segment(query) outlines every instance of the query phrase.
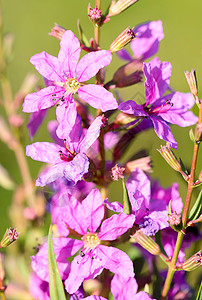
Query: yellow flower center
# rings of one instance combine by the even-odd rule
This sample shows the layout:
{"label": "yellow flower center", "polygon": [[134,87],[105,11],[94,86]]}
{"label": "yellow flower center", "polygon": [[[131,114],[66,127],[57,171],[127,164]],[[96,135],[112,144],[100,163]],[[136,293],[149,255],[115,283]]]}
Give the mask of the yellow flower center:
{"label": "yellow flower center", "polygon": [[69,78],[71,79],[67,79],[63,86],[65,88],[68,93],[72,93],[73,94],[77,92],[80,86],[79,82],[74,78]]}
{"label": "yellow flower center", "polygon": [[100,241],[96,233],[89,233],[85,234],[82,238],[83,243],[84,241],[84,248],[88,250],[95,249],[100,243]]}

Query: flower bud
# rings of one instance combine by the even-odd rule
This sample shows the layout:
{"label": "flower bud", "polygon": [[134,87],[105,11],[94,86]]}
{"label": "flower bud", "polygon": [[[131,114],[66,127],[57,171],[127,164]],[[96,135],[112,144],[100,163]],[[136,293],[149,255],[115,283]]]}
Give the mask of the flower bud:
{"label": "flower bud", "polygon": [[171,228],[176,231],[178,232],[182,230],[182,224],[181,215],[176,213],[176,212],[169,214],[168,217],[168,222]]}
{"label": "flower bud", "polygon": [[130,29],[130,27],[127,27],[115,40],[111,43],[110,48],[109,50],[113,53],[120,51],[122,49],[133,40],[136,36],[136,35],[133,31],[134,28]]}
{"label": "flower bud", "polygon": [[192,271],[196,269],[202,265],[202,250],[201,250],[195,254],[183,263],[182,263],[176,267],[178,268],[176,269],[181,269],[187,271]]}
{"label": "flower bud", "polygon": [[9,227],[11,228],[7,229],[5,234],[0,243],[0,248],[6,247],[8,246],[16,240],[17,240],[19,235],[15,228],[13,228]]}
{"label": "flower bud", "polygon": [[125,168],[122,168],[120,167],[116,164],[111,170],[111,176],[114,181],[118,181],[120,179],[124,178],[124,175],[123,174],[125,170]]}
{"label": "flower bud", "polygon": [[199,122],[196,126],[195,131],[195,135],[194,138],[195,136],[195,141],[198,142],[202,141],[202,121],[200,124]]}
{"label": "flower bud", "polygon": [[185,71],[185,75],[190,88],[191,93],[196,97],[198,97],[198,92],[197,83],[196,74],[195,70],[191,70],[191,72]]}
{"label": "flower bud", "polygon": [[160,153],[162,156],[166,161],[174,170],[180,172],[181,174],[182,170],[181,165],[177,158],[171,149],[170,145],[168,142],[165,146],[161,146],[161,149],[157,149]]}
{"label": "flower bud", "polygon": [[54,37],[60,40],[61,40],[63,35],[66,30],[66,29],[62,27],[56,23],[55,24],[54,28],[52,28],[50,33],[49,34],[49,35]]}
{"label": "flower bud", "polygon": [[146,172],[152,172],[151,161],[150,156],[145,156],[147,157],[142,157],[142,158],[127,162],[125,165],[126,171],[125,169],[125,174],[128,175],[130,175],[132,171],[133,172],[135,168],[138,168]]}
{"label": "flower bud", "polygon": [[139,244],[150,253],[154,255],[160,255],[161,253],[159,246],[151,237],[143,234],[141,230],[139,230],[132,236],[131,237],[130,242],[134,243],[134,242]]}
{"label": "flower bud", "polygon": [[115,1],[117,0],[112,0],[111,4],[109,8],[109,12],[108,17],[114,16],[119,14],[125,10],[138,1],[139,0],[121,0]]}
{"label": "flower bud", "polygon": [[97,8],[98,7],[92,8],[91,8],[89,4],[88,11],[88,15],[91,21],[97,23],[100,21],[102,16],[101,17],[101,13],[102,11]]}

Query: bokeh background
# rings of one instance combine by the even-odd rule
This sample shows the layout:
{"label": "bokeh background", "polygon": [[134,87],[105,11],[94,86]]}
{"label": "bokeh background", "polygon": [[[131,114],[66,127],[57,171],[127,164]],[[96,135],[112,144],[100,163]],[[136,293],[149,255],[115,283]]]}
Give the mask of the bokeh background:
{"label": "bokeh background", "polygon": [[[170,61],[173,67],[171,82],[171,86],[175,89],[182,92],[190,92],[184,74],[184,70],[196,69],[199,86],[199,95],[202,95],[202,25],[201,13],[202,9],[202,1],[196,0],[172,0],[168,1],[156,0],[141,0],[117,17],[112,17],[110,22],[101,28],[101,47],[106,50],[118,34],[128,26],[132,27],[147,21],[162,20],[165,37],[161,42],[158,54],[161,61]],[[3,19],[3,33],[11,33],[14,37],[14,53],[8,70],[14,94],[18,90],[24,78],[28,73],[32,72],[39,76],[29,61],[30,57],[38,52],[45,51],[56,56],[59,49],[59,41],[48,35],[55,22],[66,28],[72,30],[78,37],[77,22],[78,18],[88,39],[93,36],[93,27],[87,16],[87,6],[90,0],[55,0],[0,0]],[[153,167],[152,177],[159,180],[166,188],[176,181],[180,184],[180,193],[184,200],[186,193],[186,183],[168,166],[156,150],[164,142],[158,139],[152,129],[145,134],[140,135],[130,147],[130,153],[138,151],[144,147],[152,157]],[[176,155],[183,159],[185,165],[189,170],[191,162],[193,145],[189,138],[189,128],[180,128],[173,125],[172,130],[179,145]],[[7,212],[13,193],[0,187],[0,237],[10,224]],[[13,154],[0,140],[0,163],[9,170],[15,180],[20,183],[20,177]],[[52,109],[42,127],[32,141],[50,141],[47,129],[47,122],[55,115]],[[137,85],[132,87],[120,90],[121,96],[127,100],[132,98],[138,91],[144,95],[144,85]],[[115,55],[111,66],[107,72],[107,80],[111,78],[117,67],[123,64]],[[110,192],[111,201],[120,199],[119,183],[114,183],[114,187]],[[33,177],[35,178],[42,163],[29,160]],[[101,0],[103,11],[110,4],[110,0]],[[27,144],[31,143],[28,137],[26,127],[23,132]],[[202,157],[198,162],[197,173],[202,167]],[[24,117],[28,120],[29,116],[24,113]],[[95,1],[90,1],[92,8]],[[199,112],[195,106],[194,113]]]}

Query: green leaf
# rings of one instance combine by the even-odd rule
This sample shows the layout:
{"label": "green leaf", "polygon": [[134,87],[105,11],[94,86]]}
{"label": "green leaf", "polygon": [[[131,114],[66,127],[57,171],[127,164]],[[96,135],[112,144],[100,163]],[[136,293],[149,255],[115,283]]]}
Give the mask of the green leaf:
{"label": "green leaf", "polygon": [[[159,245],[161,252],[162,253],[167,257],[167,254],[164,248],[161,237],[161,231],[158,231],[155,236],[155,240],[158,245]],[[171,204],[171,201],[170,202]]]}
{"label": "green leaf", "polygon": [[179,160],[183,173],[184,172],[188,177],[189,173],[185,167],[182,160],[181,159],[180,157]]}
{"label": "green leaf", "polygon": [[168,209],[168,213],[169,215],[172,214],[171,203],[171,199],[169,202]]}
{"label": "green leaf", "polygon": [[132,207],[130,202],[128,193],[124,180],[122,180],[123,188],[123,197],[124,213],[129,215],[132,214]]}
{"label": "green leaf", "polygon": [[83,30],[81,26],[79,19],[77,22],[77,25],[79,33],[81,43],[87,47],[90,47],[90,44],[87,38],[83,32]]}
{"label": "green leaf", "polygon": [[202,300],[202,281],[201,284],[199,288],[198,294],[197,295],[196,300]]}
{"label": "green leaf", "polygon": [[49,229],[48,242],[48,255],[49,275],[49,285],[50,299],[53,300],[66,300],[63,284],[61,279],[60,276],[54,252],[52,236],[52,224]]}
{"label": "green leaf", "polygon": [[196,143],[195,137],[194,136],[193,129],[190,129],[189,134],[190,138],[192,142]]}
{"label": "green leaf", "polygon": [[188,219],[190,221],[196,220],[201,210],[202,206],[202,190],[201,190],[196,201],[189,214]]}

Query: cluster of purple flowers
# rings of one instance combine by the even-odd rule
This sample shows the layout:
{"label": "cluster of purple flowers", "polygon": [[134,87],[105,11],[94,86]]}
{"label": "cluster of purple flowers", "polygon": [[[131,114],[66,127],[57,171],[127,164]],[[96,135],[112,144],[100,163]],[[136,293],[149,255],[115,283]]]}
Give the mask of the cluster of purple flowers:
{"label": "cluster of purple flowers", "polygon": [[[183,127],[195,124],[198,120],[189,109],[194,105],[194,99],[191,93],[186,94],[178,92],[167,93],[170,89],[171,64],[167,62],[162,62],[156,57],[146,63],[145,60],[157,53],[160,41],[164,37],[161,20],[143,24],[134,29],[134,33],[138,33],[137,37],[130,43],[134,58],[124,49],[117,53],[120,58],[134,65],[139,64],[143,66],[141,72],[145,78],[145,103],[141,105],[132,100],[125,101],[118,105],[117,101],[113,94],[104,83],[103,79],[95,84],[86,82],[111,63],[112,53],[108,50],[101,50],[93,51],[85,55],[79,60],[81,49],[81,43],[70,30],[65,31],[62,36],[58,58],[44,52],[34,55],[30,61],[44,78],[46,87],[36,92],[26,96],[23,107],[23,112],[32,113],[28,127],[32,138],[46,114],[46,110],[55,105],[57,121],[49,123],[49,129],[55,143],[45,142],[37,142],[27,146],[26,154],[35,160],[50,164],[45,168],[36,181],[36,185],[43,187],[47,185],[54,191],[49,207],[53,223],[57,229],[57,236],[53,240],[54,250],[60,274],[66,291],[71,295],[72,299],[105,299],[104,297],[93,295],[86,297],[84,283],[88,280],[96,279],[106,285],[99,290],[105,289],[111,292],[115,300],[133,299],[137,300],[152,299],[145,291],[138,292],[138,286],[135,276],[133,261],[125,252],[116,247],[123,236],[133,234],[135,229],[140,230],[146,236],[153,236],[161,230],[164,247],[168,257],[172,256],[173,244],[176,236],[174,231],[170,232],[168,220],[168,208],[170,200],[173,213],[181,214],[183,204],[178,192],[178,186],[175,182],[171,187],[165,189],[156,182],[152,182],[148,174],[135,166],[127,172],[127,163],[120,170],[124,171],[120,178],[129,173],[126,184],[131,210],[130,214],[126,214],[121,199],[115,202],[103,198],[98,188],[108,184],[113,180],[110,176],[111,169],[114,165],[114,161],[104,161],[105,166],[101,168],[100,148],[109,149],[120,144],[120,130],[113,133],[112,128],[121,129],[122,123],[119,127],[115,121],[109,124],[107,118],[113,116],[114,112],[124,113],[125,119],[130,118],[129,128],[133,126],[137,134],[148,128],[153,127],[158,137],[163,140],[170,143],[173,148],[178,148],[170,128],[170,124],[175,124]],[[48,243],[46,242],[32,258],[32,268],[34,272],[30,282],[30,291],[36,299],[50,299],[48,284],[49,279],[48,266]],[[87,104],[97,109],[98,114],[95,119],[89,112]],[[183,260],[185,253],[181,251],[179,259]],[[144,253],[145,257],[150,261],[151,255]],[[169,234],[170,238],[166,240],[165,235]]]}

